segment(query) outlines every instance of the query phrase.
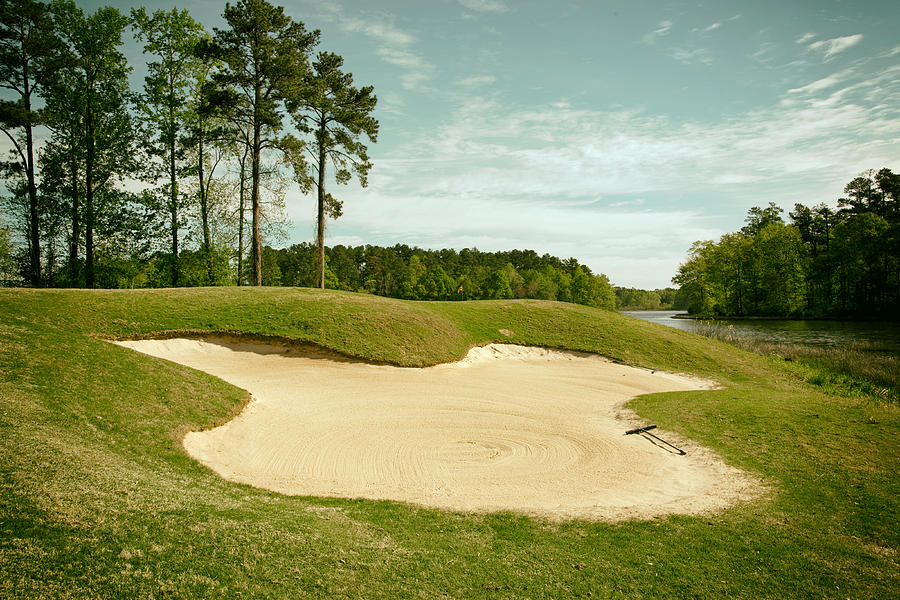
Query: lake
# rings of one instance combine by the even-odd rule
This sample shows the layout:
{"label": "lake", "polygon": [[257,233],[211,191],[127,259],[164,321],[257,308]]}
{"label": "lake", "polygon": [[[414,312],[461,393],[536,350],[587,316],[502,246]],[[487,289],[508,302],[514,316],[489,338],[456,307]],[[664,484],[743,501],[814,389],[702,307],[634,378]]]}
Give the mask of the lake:
{"label": "lake", "polygon": [[[720,320],[712,321],[719,327],[732,327],[737,335],[759,338],[767,342],[832,347],[845,346],[852,343],[867,342],[894,351],[900,349],[900,323],[891,322],[811,320],[749,319],[747,320]],[[697,332],[698,320],[675,317],[685,313],[680,311],[623,311],[623,313],[643,320],[691,332]]]}

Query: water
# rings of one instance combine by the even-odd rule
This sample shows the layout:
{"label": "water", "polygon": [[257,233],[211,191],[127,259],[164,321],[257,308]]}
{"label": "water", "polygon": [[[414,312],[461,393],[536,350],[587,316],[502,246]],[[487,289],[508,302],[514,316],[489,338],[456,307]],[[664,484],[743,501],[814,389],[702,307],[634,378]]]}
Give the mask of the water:
{"label": "water", "polygon": [[[855,343],[872,343],[880,349],[897,351],[900,347],[900,323],[889,322],[832,321],[824,320],[715,320],[714,325],[722,327],[732,327],[735,335],[754,337],[773,343],[798,344],[829,347],[840,347]],[[687,313],[676,311],[626,311],[622,313],[644,320],[691,332],[697,332],[699,324],[695,319],[674,318]]]}

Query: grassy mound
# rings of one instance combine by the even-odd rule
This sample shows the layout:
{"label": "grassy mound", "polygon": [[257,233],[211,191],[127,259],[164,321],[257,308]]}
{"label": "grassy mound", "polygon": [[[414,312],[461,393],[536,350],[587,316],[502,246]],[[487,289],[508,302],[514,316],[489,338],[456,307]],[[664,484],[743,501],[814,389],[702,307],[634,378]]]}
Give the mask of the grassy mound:
{"label": "grassy mound", "polygon": [[[900,588],[898,557],[900,423],[897,404],[849,394],[828,395],[793,364],[744,352],[729,345],[611,313],[568,304],[527,301],[413,303],[363,295],[316,290],[219,288],[151,291],[0,290],[0,597],[106,598],[225,597],[426,597],[625,597],[629,598],[734,597],[886,598]],[[724,389],[641,397],[631,404],[643,417],[717,450],[728,462],[759,475],[771,485],[773,497],[703,518],[673,517],[664,520],[617,524],[580,522],[548,523],[511,514],[454,514],[390,502],[287,497],[224,481],[186,456],[179,444],[183,431],[225,421],[242,408],[246,393],[210,376],[108,344],[99,337],[151,337],[187,332],[229,333],[310,343],[362,359],[415,367],[458,359],[473,345],[499,341],[596,352],[622,362],[715,378]]]}

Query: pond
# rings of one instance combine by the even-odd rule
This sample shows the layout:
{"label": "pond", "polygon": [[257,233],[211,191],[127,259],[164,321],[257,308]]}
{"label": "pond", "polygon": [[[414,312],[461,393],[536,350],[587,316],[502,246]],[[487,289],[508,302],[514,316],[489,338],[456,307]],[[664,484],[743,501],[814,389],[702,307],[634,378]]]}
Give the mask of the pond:
{"label": "pond", "polygon": [[[881,349],[895,351],[900,349],[900,323],[889,322],[819,320],[746,319],[742,320],[720,320],[712,321],[715,326],[732,327],[734,332],[738,335],[758,338],[771,343],[798,344],[829,347],[839,347],[857,343],[873,344]],[[623,311],[624,314],[655,323],[696,333],[701,323],[695,319],[677,318],[687,314],[680,311]],[[711,322],[703,321],[706,326]]]}

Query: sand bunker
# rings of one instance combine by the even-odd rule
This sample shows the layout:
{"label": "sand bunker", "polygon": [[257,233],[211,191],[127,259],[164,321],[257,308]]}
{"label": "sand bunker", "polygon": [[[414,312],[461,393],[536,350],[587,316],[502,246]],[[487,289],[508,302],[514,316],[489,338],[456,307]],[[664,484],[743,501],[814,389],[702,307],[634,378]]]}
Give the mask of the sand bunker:
{"label": "sand bunker", "polygon": [[723,508],[752,494],[752,480],[706,451],[669,434],[660,434],[688,451],[686,457],[671,453],[639,436],[622,434],[640,423],[620,405],[634,396],[655,392],[705,389],[712,384],[693,378],[623,366],[599,357],[507,345],[474,348],[461,363],[418,369],[373,365],[271,345],[173,339],[119,342],[123,346],[202,370],[249,391],[253,399],[238,417],[217,429],[186,434],[184,445],[189,454],[227,479],[288,494],[406,501],[444,509],[481,512],[507,510],[553,518],[581,518],[611,520],[654,517],[672,513],[695,514]]}

